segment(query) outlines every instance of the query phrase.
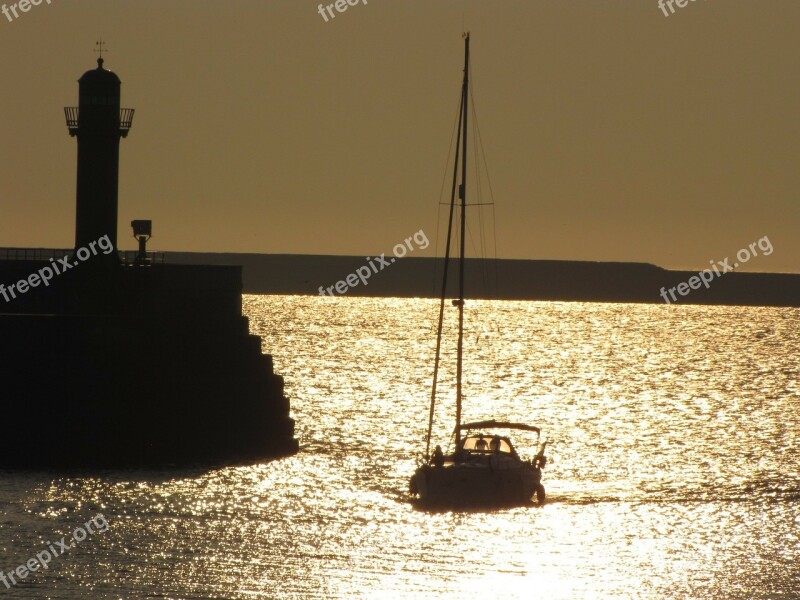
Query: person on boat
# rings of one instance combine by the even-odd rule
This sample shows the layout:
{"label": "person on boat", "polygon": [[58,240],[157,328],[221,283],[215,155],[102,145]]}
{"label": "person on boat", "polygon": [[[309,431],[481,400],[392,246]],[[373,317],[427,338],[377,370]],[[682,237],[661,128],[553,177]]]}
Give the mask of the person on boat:
{"label": "person on boat", "polygon": [[534,487],[537,488],[541,485],[542,472],[540,467],[536,464],[533,468],[534,482]]}
{"label": "person on boat", "polygon": [[493,435],[492,439],[490,443],[490,448],[493,453],[499,453],[500,451],[500,439],[498,435]]}
{"label": "person on boat", "polygon": [[474,448],[478,451],[486,451],[487,449],[487,444],[485,440],[484,440],[482,436],[477,442]]}
{"label": "person on boat", "polygon": [[443,466],[444,462],[444,456],[440,445],[436,445],[433,455],[432,460],[433,465],[438,468]]}

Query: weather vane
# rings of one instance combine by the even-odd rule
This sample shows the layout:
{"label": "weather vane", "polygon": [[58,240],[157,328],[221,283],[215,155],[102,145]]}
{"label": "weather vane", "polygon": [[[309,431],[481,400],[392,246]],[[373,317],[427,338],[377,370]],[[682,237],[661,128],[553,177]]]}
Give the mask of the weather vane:
{"label": "weather vane", "polygon": [[104,51],[108,52],[108,48],[104,49],[103,47],[106,43],[101,39],[94,44],[98,47],[93,51],[99,53],[99,60],[102,61],[102,52]]}

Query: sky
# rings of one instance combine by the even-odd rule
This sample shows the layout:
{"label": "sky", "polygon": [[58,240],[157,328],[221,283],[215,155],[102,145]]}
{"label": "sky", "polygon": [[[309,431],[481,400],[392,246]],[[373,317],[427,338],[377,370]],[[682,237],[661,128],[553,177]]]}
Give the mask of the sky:
{"label": "sky", "polygon": [[[655,0],[366,0],[324,20],[313,0],[44,0],[10,21],[0,13],[0,247],[73,247],[77,145],[64,124],[63,107],[77,104],[77,79],[96,64],[95,41],[106,41],[105,66],[122,78],[122,106],[136,108],[131,134],[121,142],[119,236],[121,248],[135,248],[128,222],[141,218],[154,220],[151,250],[359,255],[378,255],[422,229],[433,241],[441,227],[440,189],[451,168],[448,159],[459,98],[463,64],[463,30],[471,31],[473,95],[493,193],[497,256],[507,258],[650,262],[668,268],[702,269],[767,235],[774,252],[752,258],[741,270],[800,273],[800,168],[800,1],[694,0],[665,16]],[[433,255],[438,244],[433,243],[417,256]]]}

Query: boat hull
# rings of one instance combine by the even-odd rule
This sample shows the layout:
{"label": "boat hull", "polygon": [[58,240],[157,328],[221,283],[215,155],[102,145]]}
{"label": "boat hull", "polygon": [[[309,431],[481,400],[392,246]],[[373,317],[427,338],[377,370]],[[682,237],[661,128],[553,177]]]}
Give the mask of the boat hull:
{"label": "boat hull", "polygon": [[419,503],[426,506],[456,508],[530,505],[535,499],[541,504],[544,500],[544,489],[541,485],[541,471],[537,468],[525,463],[515,467],[499,469],[487,461],[481,464],[459,463],[442,466],[425,465],[417,469],[410,482],[411,491],[418,497]]}

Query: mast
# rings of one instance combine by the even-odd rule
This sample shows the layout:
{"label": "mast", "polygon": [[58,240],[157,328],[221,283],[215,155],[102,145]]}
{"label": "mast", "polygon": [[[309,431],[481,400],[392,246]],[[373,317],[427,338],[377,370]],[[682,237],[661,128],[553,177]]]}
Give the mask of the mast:
{"label": "mast", "polygon": [[463,119],[461,182],[459,192],[461,202],[460,221],[459,283],[459,296],[457,302],[458,311],[457,377],[456,406],[456,420],[455,439],[456,449],[460,448],[460,432],[462,401],[463,324],[464,318],[464,285],[466,214],[466,182],[467,160],[467,141],[469,62],[469,32],[464,34],[465,42],[465,62],[462,89],[462,115]]}

